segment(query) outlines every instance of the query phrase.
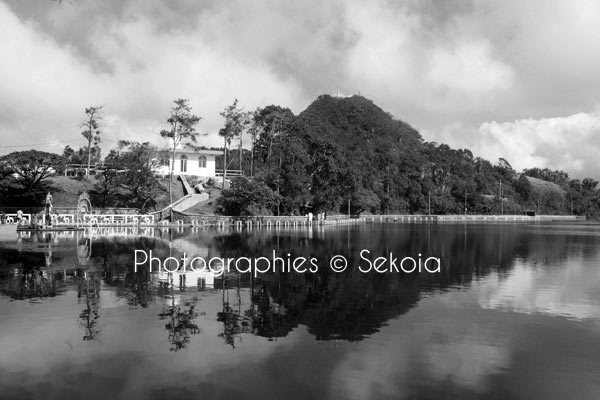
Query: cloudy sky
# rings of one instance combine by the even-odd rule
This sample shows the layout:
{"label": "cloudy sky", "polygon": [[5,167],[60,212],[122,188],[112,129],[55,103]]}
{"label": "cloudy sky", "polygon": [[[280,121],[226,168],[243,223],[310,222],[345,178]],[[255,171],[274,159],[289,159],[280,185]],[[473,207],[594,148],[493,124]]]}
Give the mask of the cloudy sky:
{"label": "cloudy sky", "polygon": [[89,105],[105,105],[104,147],[113,147],[120,138],[166,144],[159,136],[174,98],[189,98],[195,112],[203,117],[198,129],[209,134],[202,139],[208,146],[221,144],[216,133],[223,122],[218,113],[237,97],[247,111],[270,104],[287,106],[297,115],[320,94],[361,94],[419,130],[428,141],[443,142],[458,148],[471,148],[475,154],[494,161],[504,156],[517,170],[535,166],[567,170],[573,177],[600,176],[600,91],[600,3],[592,0],[486,1],[386,1],[382,0],[304,1],[94,0],[4,0],[0,2],[0,154],[31,148],[60,152],[68,144],[76,148],[84,144],[79,126]]}

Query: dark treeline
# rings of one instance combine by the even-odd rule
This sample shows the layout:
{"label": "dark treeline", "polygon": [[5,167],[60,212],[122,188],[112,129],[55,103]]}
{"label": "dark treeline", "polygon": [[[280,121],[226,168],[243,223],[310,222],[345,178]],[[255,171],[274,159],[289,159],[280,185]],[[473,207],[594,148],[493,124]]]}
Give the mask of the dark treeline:
{"label": "dark treeline", "polygon": [[[243,111],[236,100],[222,112],[224,126],[220,131],[226,156],[217,157],[217,170],[242,170],[245,178],[231,178],[231,185],[217,200],[217,211],[226,215],[299,214],[323,212],[359,214],[365,212],[386,214],[403,213],[460,214],[465,213],[489,214],[533,212],[547,214],[576,214],[596,218],[600,213],[600,198],[596,179],[570,179],[566,172],[535,168],[517,172],[502,158],[494,163],[473,155],[469,149],[453,149],[446,145],[425,141],[416,129],[390,115],[362,96],[341,98],[322,95],[297,117],[289,109],[274,105],[250,112]],[[162,159],[170,158],[164,151],[172,153],[178,148],[198,149],[196,125],[201,118],[192,113],[188,100],[178,98],[167,121],[171,128],[160,132],[160,136],[171,140],[176,146],[162,150],[148,142],[142,143],[123,141],[104,158],[105,171],[95,177],[94,202],[103,207],[116,206],[156,208],[156,198],[166,191],[154,174]],[[100,162],[100,124],[90,118],[85,120],[83,135],[89,143],[76,151],[67,146],[62,156],[33,150],[13,153],[0,157],[0,201],[3,206],[20,206],[37,205],[47,190],[53,190],[46,178],[62,171],[67,164],[89,165]],[[83,170],[77,175],[84,180]]]}
{"label": "dark treeline", "polygon": [[[494,164],[473,154],[467,149],[453,149],[446,145],[424,141],[421,135],[409,125],[396,119],[363,97],[337,98],[325,95],[320,97],[297,117],[290,110],[276,106],[269,106],[254,113],[253,149],[243,154],[245,176],[254,176],[254,182],[234,181],[231,190],[225,192],[220,202],[224,213],[254,214],[258,210],[284,214],[329,211],[356,214],[363,212],[382,213],[429,213],[435,214],[476,213],[517,213],[529,211],[551,214],[578,214],[596,218],[600,207],[596,180],[571,180],[566,172],[535,168],[516,173],[504,158]],[[233,149],[227,158],[237,164],[240,152]],[[218,160],[217,167],[222,168],[222,162]],[[264,186],[271,190],[265,194]]]}

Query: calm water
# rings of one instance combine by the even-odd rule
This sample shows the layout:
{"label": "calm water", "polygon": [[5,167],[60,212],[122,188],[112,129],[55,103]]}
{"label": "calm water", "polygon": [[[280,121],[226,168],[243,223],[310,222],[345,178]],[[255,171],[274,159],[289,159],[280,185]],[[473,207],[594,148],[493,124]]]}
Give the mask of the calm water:
{"label": "calm water", "polygon": [[[368,224],[341,228],[250,231],[188,230],[97,231],[80,234],[17,236],[5,231],[0,242],[0,399],[17,399],[165,399],[169,398],[248,399],[566,399],[600,399],[600,225],[522,225]],[[184,256],[248,258],[278,256],[317,258],[318,272],[296,273],[241,274],[185,273],[148,272],[147,267],[134,272],[134,250],[151,250],[158,259]],[[371,260],[378,256],[441,258],[441,273],[361,273],[357,267],[368,265],[358,255],[367,248]],[[329,259],[336,254],[347,256],[349,268],[337,274],[329,268]]]}

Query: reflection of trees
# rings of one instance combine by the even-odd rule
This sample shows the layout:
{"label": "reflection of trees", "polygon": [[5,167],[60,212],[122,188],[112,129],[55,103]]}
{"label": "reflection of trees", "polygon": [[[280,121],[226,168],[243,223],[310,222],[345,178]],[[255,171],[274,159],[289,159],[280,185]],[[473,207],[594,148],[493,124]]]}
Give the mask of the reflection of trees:
{"label": "reflection of trees", "polygon": [[[222,306],[216,317],[223,325],[222,338],[233,347],[237,336],[247,333],[271,339],[285,336],[298,325],[304,325],[318,339],[360,340],[376,332],[389,320],[405,313],[426,294],[466,287],[474,280],[495,273],[501,278],[508,276],[516,257],[535,261],[542,266],[573,256],[594,257],[596,237],[558,233],[551,235],[534,233],[547,227],[508,225],[374,224],[322,231],[314,230],[311,237],[305,229],[244,231],[224,234],[212,232],[200,238],[189,236],[187,240],[202,240],[209,256],[246,257],[270,256],[274,249],[279,255],[290,253],[292,258],[299,256],[319,258],[319,273],[268,273],[253,281],[249,275],[232,275],[214,284],[224,292]],[[163,259],[171,254],[167,240],[152,238],[94,238],[93,249],[90,240],[77,240],[77,248],[56,246],[46,236],[35,235],[24,239],[17,249],[0,249],[0,280],[3,292],[14,299],[41,298],[57,295],[69,283],[60,278],[71,274],[77,264],[86,265],[90,281],[77,280],[78,272],[74,275],[81,298],[85,298],[85,306],[80,319],[86,330],[86,337],[95,337],[99,300],[97,296],[101,279],[132,307],[146,307],[158,298],[169,300],[160,316],[165,320],[173,351],[184,348],[198,328],[194,322],[197,312],[194,300],[184,302],[182,293],[173,286],[173,282],[160,286],[157,275],[142,267],[133,273],[133,253],[135,249],[152,249],[154,256]],[[372,254],[383,255],[391,252],[399,256],[434,256],[442,258],[442,272],[438,274],[363,274],[352,268],[341,274],[331,272],[326,261],[334,254],[346,255],[352,267],[361,262],[358,256],[361,249],[370,249]]]}
{"label": "reflection of trees", "polygon": [[82,275],[78,280],[78,291],[77,295],[78,299],[85,298],[85,308],[79,315],[81,325],[82,325],[85,331],[83,338],[84,341],[97,339],[100,332],[100,328],[98,324],[99,320],[99,316],[100,278],[94,273],[88,273],[88,271],[82,270]]}
{"label": "reflection of trees", "polygon": [[40,298],[53,297],[60,293],[59,287],[56,282],[52,274],[47,273],[39,268],[14,268],[9,279],[5,280],[3,287],[2,292],[14,300],[18,300]]}
{"label": "reflection of trees", "polygon": [[240,310],[233,309],[229,304],[225,303],[223,305],[222,311],[217,313],[217,320],[223,323],[224,327],[222,333],[217,336],[224,338],[224,339],[227,344],[235,348],[235,339],[237,335],[248,332],[248,322],[244,317],[240,315]]}
{"label": "reflection of trees", "polygon": [[285,337],[294,327],[291,322],[285,308],[274,302],[266,285],[262,283],[256,292],[253,291],[252,300],[252,307],[246,311],[246,315],[252,320],[252,333],[259,336],[266,337],[270,339],[277,337]]}
{"label": "reflection of trees", "polygon": [[150,282],[150,273],[146,270],[140,270],[136,273],[128,274],[125,278],[125,283],[130,291],[126,294],[127,302],[132,309],[140,306],[147,309],[149,303],[154,297],[152,288]]}
{"label": "reflection of trees", "polygon": [[[290,253],[292,258],[299,256],[315,256],[320,260],[318,272],[305,274],[276,272],[262,275],[257,282],[246,281],[252,288],[253,295],[243,314],[248,319],[253,334],[270,338],[284,336],[296,326],[304,325],[320,340],[338,339],[356,341],[377,332],[386,321],[405,313],[417,304],[424,293],[446,289],[458,285],[469,285],[472,279],[496,270],[500,272],[509,268],[524,236],[513,225],[501,226],[434,226],[421,224],[417,225],[395,225],[360,226],[352,229],[335,231],[328,235],[308,235],[302,231],[239,233],[215,238],[215,244],[224,257],[253,257],[269,255],[273,249],[279,254]],[[387,256],[391,252],[400,257],[434,256],[442,259],[442,274],[362,273],[355,267],[340,274],[333,273],[324,262],[335,254],[345,254],[351,266],[364,265],[359,255],[361,249],[369,249],[372,254]],[[217,315],[224,324],[224,336],[228,341],[235,333],[246,332],[240,321],[240,313],[224,300],[224,310]],[[368,234],[360,231],[369,230]]]}
{"label": "reflection of trees", "polygon": [[[97,239],[94,244],[94,251],[89,262],[101,265],[107,285],[115,287],[117,296],[125,298],[131,308],[141,307],[145,308],[158,297],[169,299],[169,305],[164,307],[159,315],[160,319],[168,320],[165,326],[169,333],[169,339],[172,351],[178,351],[188,346],[192,334],[199,334],[199,329],[194,320],[198,314],[195,307],[196,299],[183,299],[183,296],[176,295],[172,275],[169,275],[168,282],[160,282],[155,273],[151,273],[147,266],[134,271],[133,266],[133,254],[136,249],[152,249],[154,257],[164,259],[172,254],[168,242],[151,238],[139,237],[141,238],[130,237],[132,238],[105,238]],[[180,292],[185,290],[183,278],[179,283]]]}
{"label": "reflection of trees", "polygon": [[97,339],[100,329],[98,324],[99,320],[100,279],[96,272],[92,272],[88,269],[92,252],[92,238],[78,235],[77,242],[77,256],[78,264],[81,268],[77,270],[77,298],[80,299],[84,296],[86,308],[79,315],[80,322],[85,331],[83,338],[84,341]]}
{"label": "reflection of trees", "polygon": [[234,290],[237,301],[233,305],[230,301],[230,291],[227,287],[227,279],[221,279],[222,301],[222,311],[217,313],[217,320],[223,323],[223,332],[218,336],[224,338],[225,342],[235,348],[235,338],[242,333],[250,333],[250,319],[242,314],[242,303],[240,289],[241,281],[239,281],[240,275],[237,275],[237,285]]}
{"label": "reflection of trees", "polygon": [[52,246],[55,241],[55,237],[52,233],[43,234],[39,232],[33,235],[32,242],[39,243],[39,248],[44,249],[43,253],[30,252],[26,252],[19,254],[20,266],[9,269],[11,273],[8,280],[3,280],[3,292],[15,300],[51,297],[55,296],[60,292],[59,287],[53,274],[49,269],[52,265],[53,257],[53,250]]}
{"label": "reflection of trees", "polygon": [[[300,324],[308,326],[310,332],[321,340],[337,339],[358,340],[376,332],[385,321],[405,312],[419,300],[419,281],[413,276],[394,276],[362,273],[350,270],[343,274],[334,274],[321,263],[320,272],[303,274],[279,272],[261,275],[255,282],[247,275],[245,281],[251,288],[250,305],[242,312],[231,305],[227,298],[223,297],[223,311],[217,314],[218,318],[224,325],[223,337],[233,346],[233,337],[237,334],[247,332],[271,339],[285,336],[294,328]],[[281,235],[245,235],[241,233],[216,238],[222,254],[233,257],[245,256],[250,257],[265,256],[264,249],[275,250],[280,254],[289,252],[293,256],[315,256],[320,260],[326,260],[333,254],[348,254],[347,248],[331,251],[347,244],[346,240],[334,235],[328,238],[308,238],[304,235],[286,232]],[[245,280],[238,278],[237,287]],[[231,278],[228,283],[237,284]],[[374,250],[378,248],[378,243],[373,245]]]}
{"label": "reflection of trees", "polygon": [[136,273],[133,269],[133,254],[135,249],[151,249],[159,257],[164,257],[164,250],[159,246],[162,242],[147,237],[131,237],[121,238],[105,238],[97,239],[94,244],[94,253],[90,262],[101,265],[104,273],[104,281],[108,286],[115,287],[117,296],[125,298],[131,308],[141,307],[146,308],[154,299],[154,290],[152,286],[152,275],[147,268],[139,268]]}
{"label": "reflection of trees", "polygon": [[[419,297],[418,288],[413,280],[404,282],[379,276],[366,276],[358,273],[337,275],[325,272],[314,275],[280,274],[272,274],[265,276],[255,284],[251,283],[250,305],[242,312],[241,302],[231,304],[224,294],[223,299],[223,310],[217,314],[217,319],[224,323],[224,331],[220,336],[224,337],[227,343],[234,346],[234,337],[244,332],[271,339],[285,336],[293,329],[300,324],[308,326],[310,332],[320,340],[340,339],[347,340],[360,340],[373,333],[387,320],[405,312],[417,302]],[[239,288],[224,289],[224,293],[234,292],[239,293]]]}
{"label": "reflection of trees", "polygon": [[168,296],[171,300],[169,306],[165,306],[162,313],[159,314],[160,319],[167,319],[166,328],[169,332],[169,339],[171,346],[170,351],[177,351],[186,348],[190,341],[192,334],[198,334],[200,331],[199,327],[194,323],[194,319],[198,316],[195,306],[197,299],[179,299],[184,302],[181,304],[176,304],[176,297],[174,292],[173,279],[171,274],[169,281]]}

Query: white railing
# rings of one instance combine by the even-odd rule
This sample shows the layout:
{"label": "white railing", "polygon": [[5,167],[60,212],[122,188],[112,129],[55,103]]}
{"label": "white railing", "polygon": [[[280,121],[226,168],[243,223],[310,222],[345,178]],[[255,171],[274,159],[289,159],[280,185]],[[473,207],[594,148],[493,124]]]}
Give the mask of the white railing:
{"label": "white railing", "polygon": [[[227,169],[226,172],[226,176],[231,178],[238,177],[243,177],[244,175],[242,170],[237,170]],[[215,176],[218,177],[222,178],[223,176],[223,170],[221,169],[219,170],[215,170]]]}
{"label": "white railing", "polygon": [[93,227],[85,230],[84,234],[88,236],[99,237],[130,237],[134,236],[137,237],[141,236],[150,237],[155,237],[154,227],[124,226],[114,226],[110,227],[106,226],[102,226],[100,227]]}
{"label": "white railing", "polygon": [[[84,230],[63,230],[55,231],[52,233],[56,238],[77,239],[83,237],[137,237],[141,236],[148,237],[155,237],[154,227],[124,226],[116,226],[110,227],[106,226],[102,227],[89,227]],[[35,235],[35,231],[28,230],[30,231],[19,231],[18,235],[23,238],[30,238]]]}
{"label": "white railing", "polygon": [[[71,225],[79,225],[83,227],[90,226],[119,226],[124,225],[128,226],[141,225],[154,225],[154,216],[147,214],[83,214],[79,215],[73,214],[52,214],[52,225],[60,226]],[[42,223],[46,226],[46,217],[44,214]]]}
{"label": "white railing", "polygon": [[[17,219],[18,217],[16,213],[9,213],[5,214],[5,220],[4,220],[6,224],[15,224],[17,223]],[[22,214],[21,223],[22,224],[30,224],[31,222],[31,214]]]}

